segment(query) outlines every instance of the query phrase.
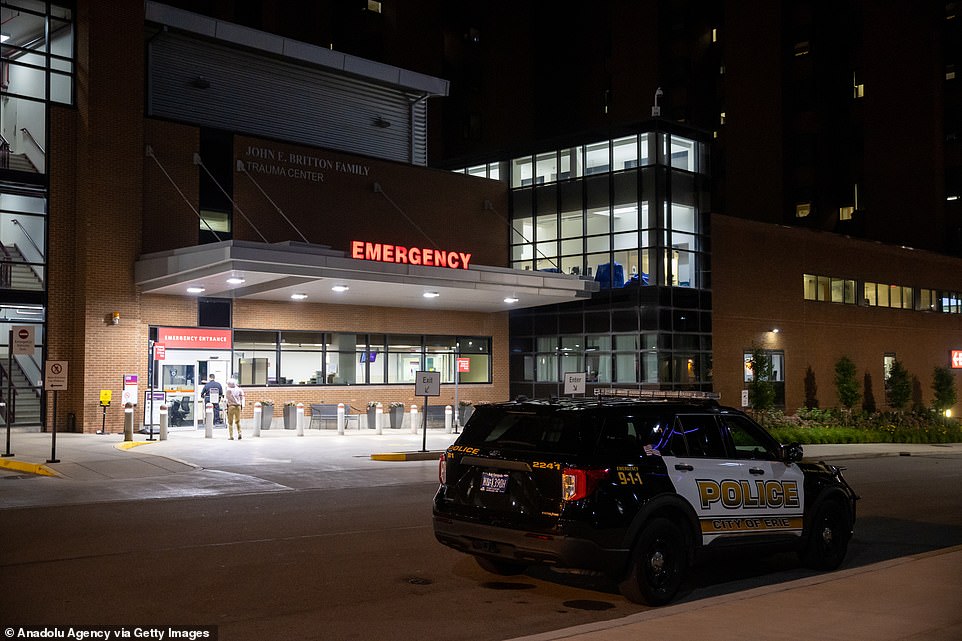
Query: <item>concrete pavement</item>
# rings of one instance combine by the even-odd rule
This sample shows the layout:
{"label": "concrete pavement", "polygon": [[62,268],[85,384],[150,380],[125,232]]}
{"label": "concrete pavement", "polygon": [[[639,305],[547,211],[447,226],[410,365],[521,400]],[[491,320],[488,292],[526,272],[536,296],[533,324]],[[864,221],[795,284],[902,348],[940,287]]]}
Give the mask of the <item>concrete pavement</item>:
{"label": "concrete pavement", "polygon": [[[458,436],[439,430],[428,430],[426,456],[419,455],[423,436],[404,430],[385,430],[381,436],[370,430],[353,430],[339,436],[335,430],[306,430],[303,438],[288,430],[269,429],[256,438],[249,429],[241,441],[227,441],[226,430],[219,428],[209,440],[202,431],[171,432],[167,441],[145,442],[145,435],[135,434],[136,443],[125,443],[121,434],[57,434],[57,463],[46,463],[52,453],[52,434],[14,430],[10,437],[14,457],[0,458],[0,509],[92,502],[281,491],[423,481],[436,479],[436,455]],[[622,618],[526,637],[523,641],[575,640],[580,641],[613,641],[655,638],[664,641],[783,640],[816,639],[823,641],[959,641],[962,637],[962,550],[960,546],[720,596],[679,603]],[[871,456],[962,455],[962,445],[857,444],[805,446],[806,458],[831,460]]]}

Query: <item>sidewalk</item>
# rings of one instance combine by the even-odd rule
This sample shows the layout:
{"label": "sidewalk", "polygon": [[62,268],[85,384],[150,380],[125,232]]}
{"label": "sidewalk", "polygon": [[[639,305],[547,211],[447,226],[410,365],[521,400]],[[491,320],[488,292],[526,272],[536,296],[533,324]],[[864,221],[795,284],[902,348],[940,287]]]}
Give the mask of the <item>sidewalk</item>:
{"label": "sidewalk", "polygon": [[[340,436],[335,430],[306,430],[302,438],[293,430],[272,429],[255,438],[249,429],[241,441],[228,441],[226,431],[219,427],[208,440],[203,430],[170,433],[167,441],[146,441],[146,435],[134,434],[136,442],[124,443],[122,434],[57,434],[57,463],[45,463],[51,457],[51,433],[12,431],[11,448],[16,457],[0,458],[0,489],[0,509],[64,504],[66,494],[76,503],[221,494],[287,491],[301,487],[337,487],[337,482],[390,483],[433,480],[437,472],[433,461],[458,435],[429,429],[426,454],[420,454],[422,435],[405,430],[351,430]],[[522,641],[626,641],[647,638],[663,641],[819,640],[824,641],[955,641],[962,639],[962,550],[960,546],[735,593],[651,609],[632,616],[525,637]],[[832,460],[874,456],[960,455],[962,445],[859,444],[805,446],[806,458]],[[60,478],[32,476],[47,473]]]}

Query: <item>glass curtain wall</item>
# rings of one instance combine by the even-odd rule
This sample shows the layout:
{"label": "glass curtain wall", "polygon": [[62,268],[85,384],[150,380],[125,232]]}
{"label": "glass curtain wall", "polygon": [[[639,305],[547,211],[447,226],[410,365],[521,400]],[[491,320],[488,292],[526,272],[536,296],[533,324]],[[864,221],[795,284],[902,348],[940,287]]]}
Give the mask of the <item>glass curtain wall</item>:
{"label": "glass curtain wall", "polygon": [[4,404],[0,414],[14,424],[38,424],[43,416],[44,397],[31,381],[41,380],[45,355],[45,305],[47,250],[47,152],[49,139],[48,110],[51,103],[70,105],[74,104],[74,15],[70,8],[36,0],[0,0],[0,163],[0,303],[4,356],[9,357],[8,335],[11,327],[34,326],[36,345],[33,355],[19,354],[9,361],[5,357],[0,373],[0,399]]}
{"label": "glass curtain wall", "polygon": [[516,158],[503,165],[510,176],[503,176],[511,187],[511,264],[515,269],[548,271],[597,280],[601,289],[589,303],[573,303],[543,310],[520,310],[511,314],[511,393],[541,397],[558,393],[564,372],[586,372],[589,385],[711,390],[711,300],[704,215],[708,212],[705,144],[696,138],[665,131],[645,131]]}

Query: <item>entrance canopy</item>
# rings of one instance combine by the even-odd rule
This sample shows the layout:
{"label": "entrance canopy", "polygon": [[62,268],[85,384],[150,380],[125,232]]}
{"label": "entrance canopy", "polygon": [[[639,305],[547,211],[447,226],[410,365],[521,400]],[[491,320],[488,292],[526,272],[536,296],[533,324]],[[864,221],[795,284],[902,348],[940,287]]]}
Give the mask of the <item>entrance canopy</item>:
{"label": "entrance canopy", "polygon": [[135,281],[141,292],[147,294],[265,300],[299,300],[314,303],[491,312],[569,302],[587,298],[599,288],[595,281],[557,273],[526,271],[472,264],[466,269],[462,268],[466,260],[452,261],[457,267],[441,267],[356,258],[326,246],[291,242],[268,244],[235,240],[143,255],[135,264]]}

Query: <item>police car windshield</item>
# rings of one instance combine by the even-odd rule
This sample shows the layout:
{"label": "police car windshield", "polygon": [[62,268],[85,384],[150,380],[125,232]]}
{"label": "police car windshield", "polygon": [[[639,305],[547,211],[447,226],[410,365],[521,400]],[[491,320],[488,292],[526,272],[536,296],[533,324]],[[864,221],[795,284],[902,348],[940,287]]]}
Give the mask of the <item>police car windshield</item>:
{"label": "police car windshield", "polygon": [[585,415],[585,411],[573,410],[552,410],[540,407],[482,407],[478,407],[457,443],[461,445],[491,448],[518,449],[563,454],[574,454],[591,451],[598,439],[599,421]]}

